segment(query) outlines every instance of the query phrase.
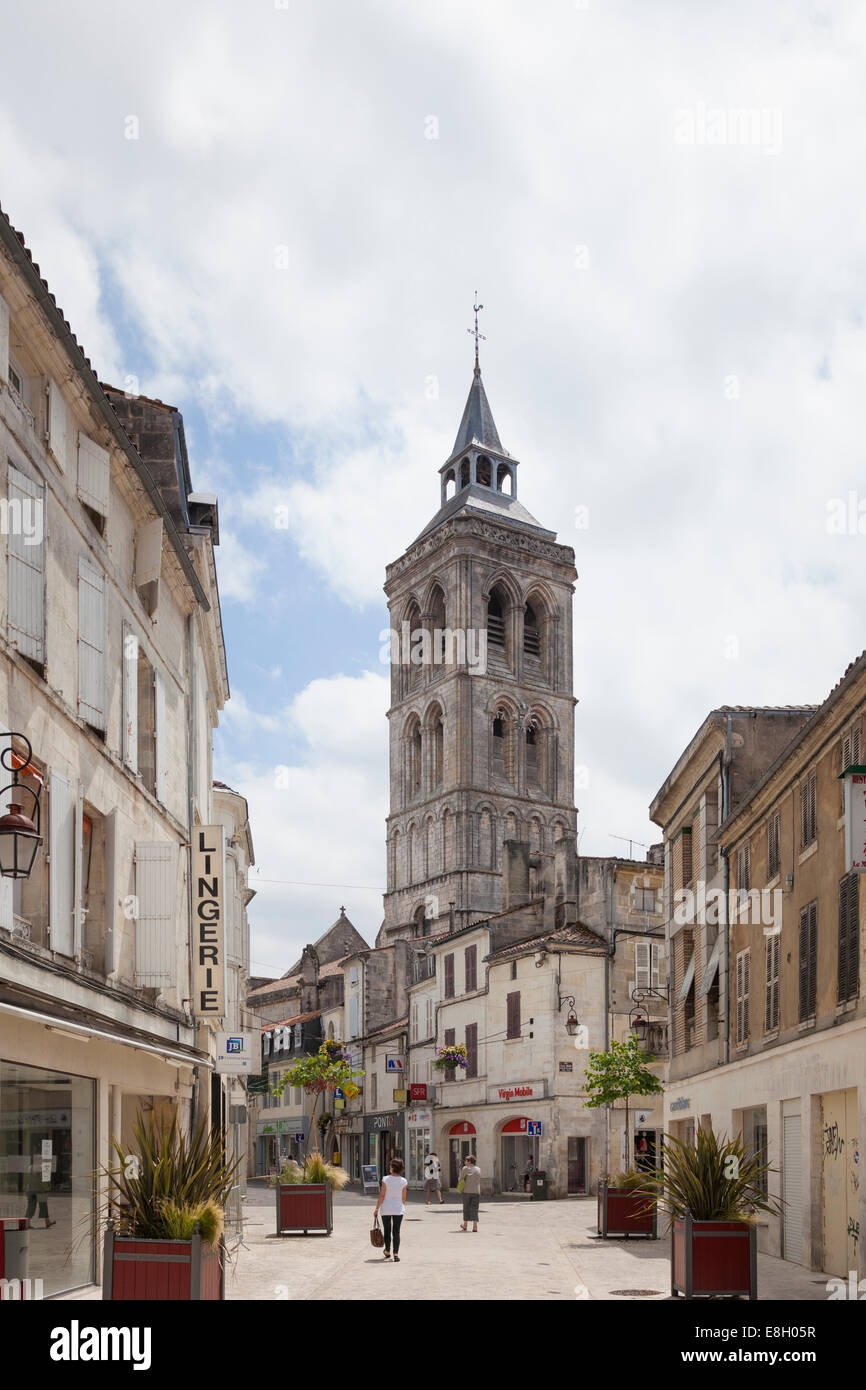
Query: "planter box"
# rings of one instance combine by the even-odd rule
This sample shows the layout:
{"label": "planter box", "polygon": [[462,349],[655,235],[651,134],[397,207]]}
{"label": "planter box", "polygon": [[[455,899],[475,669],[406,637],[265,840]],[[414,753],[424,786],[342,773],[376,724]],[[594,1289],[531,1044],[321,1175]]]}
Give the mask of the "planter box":
{"label": "planter box", "polygon": [[671,1271],[671,1292],[674,1296],[681,1293],[687,1298],[712,1295],[757,1297],[757,1248],[755,1227],[745,1222],[727,1221],[693,1221],[690,1212],[683,1217],[674,1219],[672,1230]]}
{"label": "planter box", "polygon": [[612,1188],[600,1180],[598,1187],[598,1234],[606,1239],[610,1236],[629,1238],[634,1235],[657,1240],[657,1203],[652,1194],[643,1191]]}
{"label": "planter box", "polygon": [[187,1240],[152,1240],[118,1235],[112,1230],[107,1230],[104,1243],[103,1301],[145,1300],[150,1301],[216,1301],[224,1298],[223,1246],[211,1247],[198,1234]]}
{"label": "planter box", "polygon": [[276,1189],[276,1211],[277,1235],[301,1230],[305,1235],[312,1231],[330,1233],[332,1229],[332,1191],[329,1183],[321,1184],[277,1184]]}

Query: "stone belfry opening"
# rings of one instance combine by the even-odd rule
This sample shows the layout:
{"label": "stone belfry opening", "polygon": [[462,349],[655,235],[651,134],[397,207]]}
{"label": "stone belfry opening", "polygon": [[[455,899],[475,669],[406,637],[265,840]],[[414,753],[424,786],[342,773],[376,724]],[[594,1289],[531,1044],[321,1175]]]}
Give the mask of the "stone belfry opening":
{"label": "stone belfry opening", "polygon": [[552,854],[557,839],[575,834],[574,784],[572,606],[575,579],[574,552],[534,518],[518,498],[518,461],[502,445],[478,366],[476,316],[476,360],[471,385],[453,449],[440,470],[440,509],[402,556],[388,566],[385,584],[391,627],[390,810],[387,822],[387,893],[379,944],[455,930],[501,910],[502,845],[507,840],[526,841],[532,854]]}

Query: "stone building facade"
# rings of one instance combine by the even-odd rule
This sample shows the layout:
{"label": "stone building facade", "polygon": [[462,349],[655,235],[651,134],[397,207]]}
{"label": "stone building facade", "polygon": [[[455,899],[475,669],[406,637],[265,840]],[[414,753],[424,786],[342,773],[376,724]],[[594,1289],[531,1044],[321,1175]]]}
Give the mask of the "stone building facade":
{"label": "stone building facade", "polygon": [[549,851],[560,834],[574,833],[573,771],[572,608],[574,553],[534,519],[517,498],[518,462],[502,448],[477,366],[451,457],[441,469],[441,509],[403,556],[388,567],[385,587],[391,623],[390,808],[387,829],[387,889],[380,941],[422,936],[500,910],[503,842],[522,838],[535,850]]}

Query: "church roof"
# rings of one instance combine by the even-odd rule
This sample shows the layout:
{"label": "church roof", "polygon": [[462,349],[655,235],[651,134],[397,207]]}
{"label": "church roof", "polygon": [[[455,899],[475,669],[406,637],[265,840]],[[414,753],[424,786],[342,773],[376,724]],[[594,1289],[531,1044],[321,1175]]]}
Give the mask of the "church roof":
{"label": "church roof", "polygon": [[452,452],[452,456],[475,443],[504,454],[483,384],[480,369],[476,367],[463,415]]}
{"label": "church roof", "polygon": [[489,520],[506,521],[523,528],[530,528],[546,538],[555,540],[556,533],[543,527],[518,500],[493,489],[477,485],[472,485],[463,489],[444,504],[416,539],[421,539],[451,517],[464,513],[479,514]]}

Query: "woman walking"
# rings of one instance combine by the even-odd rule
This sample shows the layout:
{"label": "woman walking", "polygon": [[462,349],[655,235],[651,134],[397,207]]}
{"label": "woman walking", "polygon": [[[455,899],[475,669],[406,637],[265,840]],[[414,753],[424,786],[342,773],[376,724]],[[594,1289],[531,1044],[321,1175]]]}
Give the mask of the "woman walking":
{"label": "woman walking", "polygon": [[481,1170],[477,1165],[475,1155],[471,1154],[466,1157],[462,1174],[463,1218],[461,1225],[463,1231],[467,1230],[469,1221],[473,1221],[473,1232],[477,1234],[481,1185]]}
{"label": "woman walking", "polygon": [[390,1161],[390,1172],[382,1181],[379,1196],[375,1210],[377,1216],[381,1209],[384,1235],[384,1259],[390,1259],[392,1244],[394,1262],[399,1262],[400,1230],[405,1210],[406,1195],[408,1186],[407,1180],[403,1176],[404,1164],[402,1159],[395,1158]]}
{"label": "woman walking", "polygon": [[444,1204],[441,1189],[441,1163],[436,1153],[432,1150],[426,1157],[424,1167],[426,1194],[426,1200],[425,1205],[429,1207],[431,1203],[431,1198],[434,1191],[438,1194],[439,1204]]}

